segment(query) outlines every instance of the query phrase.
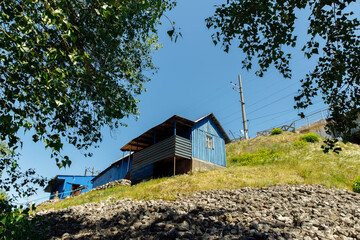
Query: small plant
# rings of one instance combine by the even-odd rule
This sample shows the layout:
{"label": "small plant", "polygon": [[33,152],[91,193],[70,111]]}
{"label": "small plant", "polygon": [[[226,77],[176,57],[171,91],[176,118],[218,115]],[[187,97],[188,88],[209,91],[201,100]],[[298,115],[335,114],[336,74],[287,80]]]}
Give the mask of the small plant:
{"label": "small plant", "polygon": [[360,193],[360,176],[356,178],[353,182],[353,191],[359,193]]}
{"label": "small plant", "polygon": [[297,141],[295,141],[292,143],[292,147],[293,146],[297,148],[302,148],[306,146],[307,144],[308,146],[308,142],[301,140]]}
{"label": "small plant", "polygon": [[300,139],[300,140],[308,142],[314,143],[319,141],[319,136],[315,133],[309,132],[311,133],[307,133],[301,136]]}
{"label": "small plant", "polygon": [[274,128],[273,130],[272,128],[270,135],[278,135],[282,133],[283,131],[283,130],[278,128]]}
{"label": "small plant", "polygon": [[261,165],[273,162],[281,154],[273,150],[269,150],[263,149],[253,153],[244,153],[239,156],[234,157],[229,160],[233,163],[240,165]]}

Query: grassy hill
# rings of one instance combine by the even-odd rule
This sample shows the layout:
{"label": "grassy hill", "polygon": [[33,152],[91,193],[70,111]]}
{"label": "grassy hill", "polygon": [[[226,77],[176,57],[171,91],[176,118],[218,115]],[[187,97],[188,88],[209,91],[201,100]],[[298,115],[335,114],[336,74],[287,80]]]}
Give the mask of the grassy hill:
{"label": "grassy hill", "polygon": [[253,187],[258,187],[276,184],[321,184],[329,187],[351,189],[352,182],[360,173],[360,145],[339,143],[343,149],[340,154],[332,153],[324,154],[320,147],[322,143],[310,143],[299,141],[300,134],[285,132],[279,135],[259,137],[245,141],[226,145],[228,169],[215,169],[211,171],[189,174],[166,178],[156,179],[130,187],[124,186],[116,186],[112,188],[100,191],[93,191],[80,196],[65,200],[43,208],[52,208],[59,209],[74,205],[103,200],[109,197],[120,198],[156,199],[174,200],[178,194],[187,195],[201,190],[222,189],[234,189],[246,186]]}

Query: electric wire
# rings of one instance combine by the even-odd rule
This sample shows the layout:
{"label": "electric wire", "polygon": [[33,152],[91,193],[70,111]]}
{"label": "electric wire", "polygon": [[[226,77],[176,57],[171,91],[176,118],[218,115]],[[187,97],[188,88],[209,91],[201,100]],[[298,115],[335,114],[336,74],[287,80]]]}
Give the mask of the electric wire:
{"label": "electric wire", "polygon": [[208,94],[208,97],[202,98],[202,100],[197,102],[196,104],[193,104],[189,106],[185,109],[188,109],[184,111],[183,114],[188,114],[201,105],[205,104],[203,103],[208,103],[213,101],[217,99],[218,96],[224,92],[225,92],[226,89],[228,89],[228,86],[221,87],[223,88],[218,89],[210,94]]}
{"label": "electric wire", "polygon": [[[246,107],[250,108],[250,107],[255,105],[264,100],[268,99],[270,97],[274,96],[274,94],[270,94],[272,95],[269,95],[252,104],[251,104],[248,106]],[[278,93],[283,91],[289,88],[290,87],[294,86],[295,85],[299,83],[297,82],[296,82],[276,92]]]}
{"label": "electric wire", "polygon": [[[280,126],[281,126],[287,123],[296,121],[297,120],[301,120],[301,118],[297,117],[297,118],[290,120],[287,121],[283,123],[277,125],[271,128],[274,128]],[[311,113],[305,114],[309,116],[316,114],[317,113],[319,113],[325,110],[328,110],[328,107],[325,108],[316,110]],[[307,118],[306,116],[304,119]]]}
{"label": "electric wire", "polygon": [[[285,112],[291,112],[291,108],[290,110],[286,110],[279,112],[266,115],[261,116],[256,118],[247,120],[249,123],[255,120],[257,120],[263,118],[264,118],[275,115]],[[221,125],[226,125],[234,121],[243,118],[241,117],[242,116],[238,117],[230,121],[223,124]]]}
{"label": "electric wire", "polygon": [[272,104],[280,101],[290,96],[295,94],[297,92],[293,92],[276,100],[265,105],[263,105],[263,106],[256,109],[247,114],[248,115],[249,115],[262,109]]}
{"label": "electric wire", "polygon": [[288,113],[291,112],[292,109],[288,109],[290,110],[286,110],[275,113],[270,114],[266,115],[251,119],[249,119],[249,122],[264,118],[275,115],[286,112]]}
{"label": "electric wire", "polygon": [[[269,121],[287,115],[291,113],[294,113],[295,109],[287,109],[289,110],[284,110],[279,112],[263,115],[255,118],[249,119],[248,122],[250,122],[259,119],[268,117],[279,114],[285,112],[287,113],[279,116],[269,119]],[[221,125],[226,125],[239,119],[241,119],[241,116],[236,117],[236,118],[224,123],[224,124]],[[313,107],[317,104],[321,102],[321,100],[314,102],[312,106]],[[234,116],[235,114],[236,113],[240,111],[237,111],[233,114],[228,116],[222,119],[223,120],[230,116]],[[310,113],[309,113],[307,114],[312,114]],[[263,125],[262,123],[261,125]]]}

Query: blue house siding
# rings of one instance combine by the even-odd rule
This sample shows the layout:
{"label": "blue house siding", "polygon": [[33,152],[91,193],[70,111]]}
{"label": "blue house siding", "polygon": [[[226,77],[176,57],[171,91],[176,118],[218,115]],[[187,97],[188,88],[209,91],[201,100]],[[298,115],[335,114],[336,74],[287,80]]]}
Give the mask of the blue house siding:
{"label": "blue house siding", "polygon": [[[193,157],[210,162],[214,164],[222,166],[226,166],[225,142],[223,137],[219,131],[216,126],[210,118],[211,117],[206,117],[200,121],[195,124],[192,129],[192,133],[191,137],[192,143],[192,157]],[[208,149],[206,145],[206,136],[211,136],[213,139],[213,149]]]}
{"label": "blue house siding", "polygon": [[63,199],[67,196],[70,196],[71,188],[72,188],[72,184],[78,184],[82,186],[88,186],[86,189],[82,189],[81,192],[83,193],[87,192],[93,188],[93,185],[91,181],[94,177],[95,176],[80,176],[62,175],[58,175],[57,178],[58,180],[62,180],[64,181],[57,186],[53,188],[51,192],[50,199],[53,199],[57,190],[59,199]]}
{"label": "blue house siding", "polygon": [[[120,149],[124,152],[131,152],[132,159],[130,163],[130,179],[133,183],[137,183],[152,178],[169,176],[186,173],[196,168],[196,171],[203,170],[212,169],[217,166],[226,167],[225,144],[231,141],[215,116],[212,113],[193,121],[175,115],[162,123],[150,129],[139,136],[133,139]],[[128,177],[127,165],[128,159],[123,158],[112,164],[92,180],[95,188],[110,182]],[[207,136],[211,136],[213,149],[207,149]]]}
{"label": "blue house siding", "polygon": [[103,185],[117,180],[124,179],[128,171],[128,163],[129,165],[129,171],[131,171],[132,167],[132,157],[130,158],[130,162],[129,164],[129,159],[127,156],[126,158],[111,165],[110,168],[106,169],[105,171],[101,173],[101,175],[96,177],[93,181],[93,187],[95,188]]}
{"label": "blue house siding", "polygon": [[152,163],[132,171],[130,177],[131,181],[135,183],[147,178],[151,177],[153,174],[153,172],[154,164]]}

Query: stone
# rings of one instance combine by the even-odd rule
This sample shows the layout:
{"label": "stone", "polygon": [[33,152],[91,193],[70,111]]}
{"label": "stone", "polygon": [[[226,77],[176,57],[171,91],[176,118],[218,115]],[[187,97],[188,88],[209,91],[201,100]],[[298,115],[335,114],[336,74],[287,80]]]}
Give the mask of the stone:
{"label": "stone", "polygon": [[[203,191],[187,196],[183,195],[178,199],[174,201],[153,200],[149,201],[141,200],[109,198],[98,203],[90,203],[79,206],[74,206],[60,210],[45,210],[35,213],[49,220],[49,226],[43,226],[50,231],[47,239],[118,239],[125,238],[144,239],[282,239],[318,239],[314,233],[318,234],[319,239],[360,239],[360,225],[357,221],[360,217],[360,201],[359,194],[355,195],[351,192],[344,190],[330,189],[316,185],[276,185],[263,188],[244,188],[233,190],[221,190]],[[41,224],[36,224],[35,229],[42,229]],[[111,185],[117,185],[120,182],[115,182]]]}
{"label": "stone", "polygon": [[258,222],[254,221],[250,223],[250,229],[259,230],[259,227]]}
{"label": "stone", "polygon": [[185,231],[189,230],[189,225],[187,221],[183,221],[182,223],[178,225],[178,229],[181,231]]}

